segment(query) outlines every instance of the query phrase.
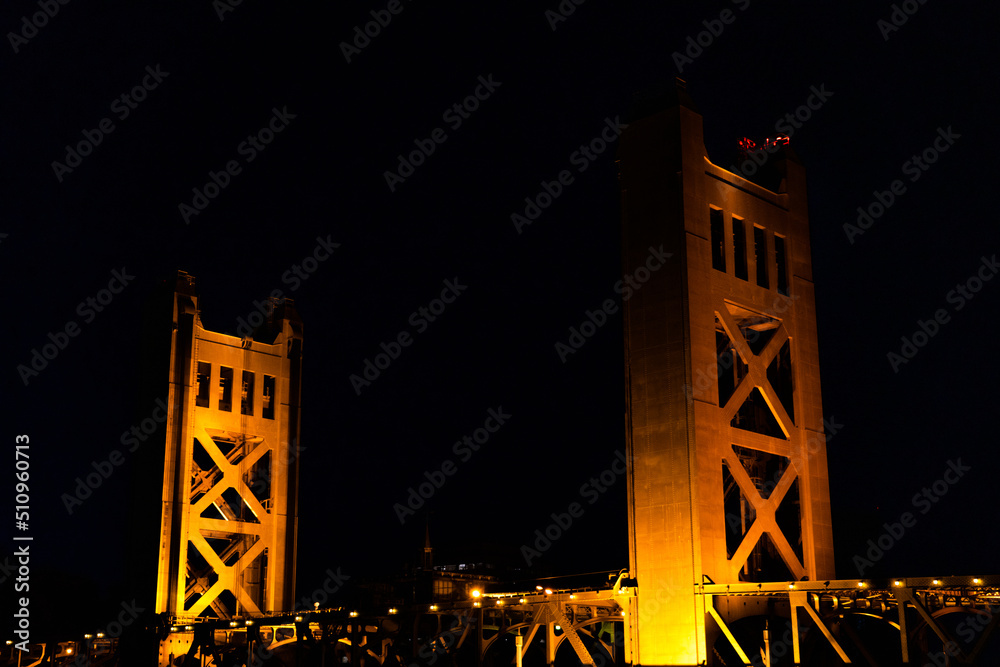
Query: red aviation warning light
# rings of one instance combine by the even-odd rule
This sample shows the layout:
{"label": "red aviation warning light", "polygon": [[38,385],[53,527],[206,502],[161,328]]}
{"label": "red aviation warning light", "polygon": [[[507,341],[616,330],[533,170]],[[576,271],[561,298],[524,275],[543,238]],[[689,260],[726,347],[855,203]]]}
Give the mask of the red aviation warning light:
{"label": "red aviation warning light", "polygon": [[746,160],[751,152],[762,151],[771,151],[775,150],[780,146],[787,145],[791,139],[788,135],[780,134],[773,138],[766,138],[759,144],[746,137],[739,139],[738,143],[740,155],[742,160]]}

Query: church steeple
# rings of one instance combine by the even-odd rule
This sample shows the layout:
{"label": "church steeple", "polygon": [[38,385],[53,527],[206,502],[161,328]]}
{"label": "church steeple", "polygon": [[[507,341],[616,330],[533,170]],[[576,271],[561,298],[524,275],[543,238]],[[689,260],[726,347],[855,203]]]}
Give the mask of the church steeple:
{"label": "church steeple", "polygon": [[425,571],[429,571],[433,569],[433,549],[431,545],[429,533],[429,520],[425,525],[425,543],[423,549],[421,563],[421,568]]}

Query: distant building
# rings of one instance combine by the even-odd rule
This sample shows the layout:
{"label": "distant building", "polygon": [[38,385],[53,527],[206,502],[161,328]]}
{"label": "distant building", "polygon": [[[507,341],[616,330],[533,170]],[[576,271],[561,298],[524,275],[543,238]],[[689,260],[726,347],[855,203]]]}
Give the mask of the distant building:
{"label": "distant building", "polygon": [[505,580],[495,566],[489,563],[462,563],[446,565],[433,565],[433,553],[428,528],[425,532],[424,545],[420,553],[420,566],[401,574],[366,578],[357,584],[357,598],[351,602],[362,608],[376,610],[407,605],[422,605],[471,600],[473,591],[488,592]]}

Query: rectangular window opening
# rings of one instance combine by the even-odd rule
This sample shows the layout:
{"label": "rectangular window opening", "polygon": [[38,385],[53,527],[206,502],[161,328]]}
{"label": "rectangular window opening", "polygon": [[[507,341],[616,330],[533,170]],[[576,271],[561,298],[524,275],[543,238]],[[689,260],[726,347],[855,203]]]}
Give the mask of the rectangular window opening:
{"label": "rectangular window opening", "polygon": [[219,394],[219,410],[226,411],[232,411],[233,368],[221,366],[220,369]]}
{"label": "rectangular window opening", "polygon": [[197,369],[197,385],[196,406],[205,408],[209,407],[210,397],[211,375],[211,364],[207,362],[198,362]]}
{"label": "rectangular window opening", "polygon": [[268,419],[274,419],[275,385],[275,377],[264,374],[263,379],[263,394],[262,417]]}
{"label": "rectangular window opening", "polygon": [[712,255],[712,263],[714,269],[724,272],[726,271],[724,233],[724,225],[723,212],[718,209],[710,209],[710,216]]}
{"label": "rectangular window opening", "polygon": [[748,281],[747,246],[745,228],[743,220],[733,217],[732,220],[732,229],[734,249],[734,267],[736,277]]}
{"label": "rectangular window opening", "polygon": [[788,296],[787,263],[785,243],[785,239],[781,236],[775,235],[774,239],[775,243],[775,250],[777,269],[776,279],[778,292],[782,295]]}
{"label": "rectangular window opening", "polygon": [[754,240],[754,248],[756,272],[756,279],[757,285],[766,289],[769,288],[769,284],[766,235],[764,229],[756,226],[753,227]]}
{"label": "rectangular window opening", "polygon": [[255,376],[253,372],[244,370],[242,373],[241,412],[244,415],[253,416],[254,412],[254,392]]}

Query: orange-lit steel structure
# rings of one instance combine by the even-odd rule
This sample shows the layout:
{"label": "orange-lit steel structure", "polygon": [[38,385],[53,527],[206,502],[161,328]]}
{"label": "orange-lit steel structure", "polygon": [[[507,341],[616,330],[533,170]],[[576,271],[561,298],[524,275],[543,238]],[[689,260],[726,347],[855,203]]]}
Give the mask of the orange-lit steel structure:
{"label": "orange-lit steel structure", "polygon": [[[629,566],[595,588],[476,593],[469,601],[450,599],[404,608],[294,610],[297,482],[302,325],[290,301],[279,304],[252,341],[206,331],[200,322],[193,277],[179,272],[174,298],[157,610],[170,626],[159,626],[159,664],[175,664],[180,655],[209,664],[271,655],[282,664],[432,664],[447,652],[458,664],[554,664],[561,646],[583,665],[618,664],[670,667],[704,665],[911,664],[922,658],[978,664],[1000,622],[1000,578],[988,576],[879,580],[836,580],[834,565],[804,170],[787,147],[775,142],[768,179],[747,180],[708,161],[701,118],[680,81],[669,99],[625,129],[619,148],[623,271],[644,283],[624,303],[628,468]],[[654,272],[643,264],[653,250],[670,258]]]}
{"label": "orange-lit steel structure", "polygon": [[[833,551],[804,169],[789,153],[772,158],[782,181],[775,193],[711,163],[703,142],[702,118],[679,81],[676,104],[633,122],[622,135],[619,152],[623,235],[623,273],[639,271],[650,248],[660,247],[674,256],[624,306],[629,487],[630,571],[641,592],[635,599],[630,639],[632,662],[645,665],[697,665],[706,660],[708,608],[695,588],[703,583],[833,579]],[[659,613],[642,613],[646,604],[657,604]],[[667,609],[657,599],[671,598]]]}
{"label": "orange-lit steel structure", "polygon": [[269,320],[250,338],[243,339],[206,330],[201,324],[194,278],[179,271],[173,304],[173,327],[168,382],[170,417],[167,421],[156,611],[179,619],[212,616],[224,618],[247,613],[256,614],[292,608],[295,590],[298,461],[302,344],[302,324],[290,300],[275,304]]}

